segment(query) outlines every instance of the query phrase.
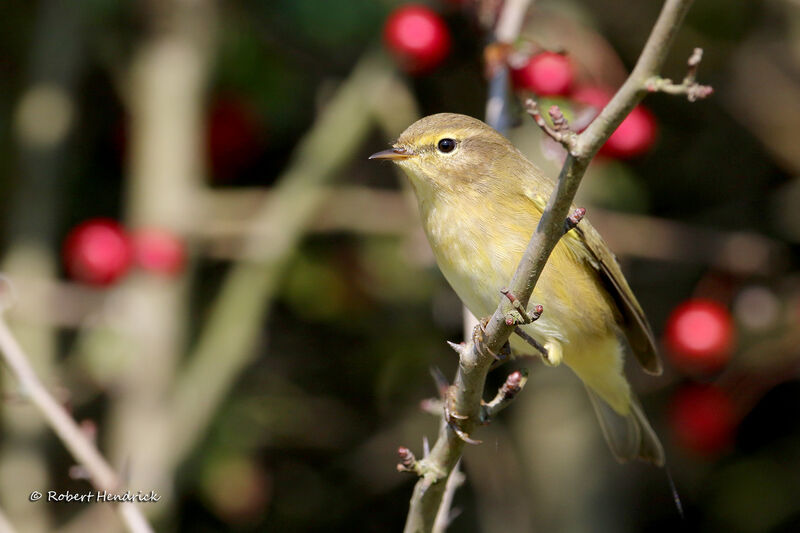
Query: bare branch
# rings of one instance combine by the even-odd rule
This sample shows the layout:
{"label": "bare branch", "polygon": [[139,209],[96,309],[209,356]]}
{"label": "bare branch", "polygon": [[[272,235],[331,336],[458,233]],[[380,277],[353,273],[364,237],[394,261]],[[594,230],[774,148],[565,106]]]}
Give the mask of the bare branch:
{"label": "bare branch", "polygon": [[506,0],[502,10],[500,13],[495,30],[496,40],[501,43],[512,44],[518,37],[527,12],[532,1],[530,0]]}
{"label": "bare branch", "polygon": [[650,92],[662,92],[675,95],[686,95],[688,100],[691,102],[708,97],[713,93],[713,87],[706,85],[702,85],[696,82],[696,76],[697,70],[702,59],[703,52],[702,48],[695,48],[687,63],[687,73],[682,82],[678,84],[673,83],[671,79],[654,76],[648,79],[645,83],[646,89]]}
{"label": "bare branch", "polygon": [[0,533],[16,533],[16,530],[11,523],[6,517],[4,512],[0,508]]}
{"label": "bare branch", "polygon": [[[98,489],[113,492],[122,488],[119,478],[85,433],[65,409],[47,390],[33,370],[25,353],[16,340],[0,313],[0,348],[5,362],[32,402],[39,410],[66,447],[88,475],[93,485]],[[137,506],[129,501],[118,505],[117,509],[123,522],[131,533],[152,533],[152,529]]]}
{"label": "bare branch", "polygon": [[451,510],[454,496],[457,489],[464,483],[466,476],[462,473],[460,468],[461,462],[459,461],[454,468],[447,481],[444,495],[433,526],[433,533],[444,533],[455,518],[460,514],[460,510],[456,509]]}
{"label": "bare branch", "polygon": [[483,406],[481,417],[483,423],[487,423],[498,413],[510,404],[524,387],[527,382],[528,377],[527,370],[522,370],[513,372],[509,375],[493,400]]}
{"label": "bare branch", "polygon": [[[592,158],[628,114],[648,92],[644,82],[658,75],[677,32],[691,4],[692,0],[666,0],[634,70],[609,103],[588,127],[574,139],[554,190],[510,284],[509,288],[524,309],[550,254],[563,234],[568,213],[579,184]],[[481,399],[487,374],[494,362],[493,353],[497,353],[507,341],[516,326],[506,321],[507,300],[504,296],[491,318],[485,321],[481,339],[475,339],[459,350],[460,359],[458,371],[451,390],[452,400],[452,411],[468,418],[459,421],[459,430],[468,434],[480,420]],[[414,488],[405,533],[431,531],[446,488],[446,480],[460,458],[464,443],[450,424],[444,423],[441,427],[438,439],[429,456],[424,459],[426,473]]]}
{"label": "bare branch", "polygon": [[567,121],[560,109],[554,105],[548,110],[553,126],[550,126],[541,114],[537,104],[533,99],[528,99],[525,103],[526,111],[535,121],[540,128],[552,139],[563,146],[569,153],[573,153],[577,140],[577,134],[570,129]]}

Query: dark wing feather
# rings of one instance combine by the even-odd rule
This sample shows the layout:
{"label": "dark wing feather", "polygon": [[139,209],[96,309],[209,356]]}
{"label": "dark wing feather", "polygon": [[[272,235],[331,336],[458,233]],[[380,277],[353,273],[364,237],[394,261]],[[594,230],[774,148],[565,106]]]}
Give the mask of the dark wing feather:
{"label": "dark wing feather", "polygon": [[615,257],[596,230],[584,219],[575,231],[591,255],[591,259],[600,276],[601,280],[614,300],[621,314],[622,321],[621,325],[634,354],[646,372],[656,375],[661,374],[662,368],[651,329],[642,309],[627,282]]}

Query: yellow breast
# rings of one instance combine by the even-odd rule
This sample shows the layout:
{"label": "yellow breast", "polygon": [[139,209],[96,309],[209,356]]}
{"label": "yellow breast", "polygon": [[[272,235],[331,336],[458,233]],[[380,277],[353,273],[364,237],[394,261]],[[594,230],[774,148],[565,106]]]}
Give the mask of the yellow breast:
{"label": "yellow breast", "polygon": [[[541,206],[527,196],[517,195],[513,198],[487,198],[471,193],[462,194],[453,202],[427,195],[418,189],[417,194],[424,227],[441,271],[461,299],[476,317],[490,316],[501,300],[500,289],[508,286],[541,215]],[[586,262],[581,243],[571,235],[567,235],[556,247],[533,293],[530,303],[541,303],[546,307],[543,316],[535,323],[525,328],[540,341],[549,336],[568,344],[586,336],[607,337],[614,329],[614,316],[611,304],[591,266]]]}

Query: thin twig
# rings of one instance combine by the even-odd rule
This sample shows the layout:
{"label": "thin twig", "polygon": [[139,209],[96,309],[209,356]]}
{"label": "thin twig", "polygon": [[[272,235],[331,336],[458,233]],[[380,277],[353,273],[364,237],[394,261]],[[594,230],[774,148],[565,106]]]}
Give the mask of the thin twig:
{"label": "thin twig", "polygon": [[[549,256],[564,232],[564,223],[580,182],[592,158],[628,114],[647,93],[645,82],[658,74],[678,30],[691,4],[692,0],[666,0],[633,72],[601,113],[578,137],[561,170],[558,181],[520,263],[509,286],[512,292],[525,307]],[[446,424],[442,424],[439,437],[430,454],[421,462],[425,475],[414,488],[405,533],[431,531],[446,488],[446,480],[460,458],[465,442]],[[487,374],[494,361],[472,341],[461,350],[458,370],[452,389],[453,405],[457,413],[470,417],[460,423],[460,429],[468,434],[479,421],[481,399]],[[515,326],[506,323],[504,310],[508,304],[505,297],[486,324],[483,340],[485,348],[496,353],[507,341]]]}
{"label": "thin twig", "polygon": [[702,48],[695,48],[687,63],[687,72],[681,84],[676,84],[670,79],[657,76],[652,77],[645,82],[646,89],[651,92],[662,92],[674,95],[686,95],[688,100],[691,102],[708,97],[713,93],[713,87],[706,85],[702,85],[696,82],[696,78],[697,70],[702,59],[703,52]]}
{"label": "thin twig", "polygon": [[[6,364],[32,402],[39,410],[72,455],[87,471],[94,486],[99,490],[114,492],[122,488],[119,478],[101,454],[62,405],[49,393],[33,370],[26,355],[3,318],[0,314],[0,349]],[[137,506],[129,501],[118,505],[117,510],[128,530],[133,533],[149,533],[153,531]]]}
{"label": "thin twig", "polygon": [[527,370],[522,369],[511,373],[507,378],[503,385],[499,388],[498,392],[493,400],[483,406],[481,417],[482,423],[487,423],[498,413],[509,405],[523,388],[527,382],[528,378]]}
{"label": "thin twig", "polygon": [[532,99],[528,99],[525,103],[526,111],[543,131],[547,135],[552,139],[563,146],[571,154],[577,141],[577,133],[571,130],[566,119],[558,106],[552,105],[548,112],[554,125],[550,126],[542,115],[536,102]]}
{"label": "thin twig", "polygon": [[533,0],[506,0],[502,10],[499,15],[495,30],[495,36],[497,41],[501,43],[512,44],[518,37],[527,12]]}
{"label": "thin twig", "polygon": [[452,505],[456,490],[465,482],[466,477],[460,468],[460,460],[456,465],[448,478],[444,494],[433,527],[433,533],[444,533],[455,518],[460,514],[460,510],[456,509],[452,509]]}

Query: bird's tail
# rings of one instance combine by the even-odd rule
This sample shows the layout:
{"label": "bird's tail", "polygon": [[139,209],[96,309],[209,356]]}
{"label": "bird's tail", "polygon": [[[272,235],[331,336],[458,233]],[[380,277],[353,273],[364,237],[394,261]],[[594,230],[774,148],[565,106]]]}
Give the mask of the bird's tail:
{"label": "bird's tail", "polygon": [[664,466],[664,450],[658,438],[644,414],[638,401],[632,393],[630,397],[630,409],[626,415],[621,415],[602,399],[588,384],[586,388],[595,411],[605,438],[612,452],[618,461],[622,462],[637,459],[653,463],[657,466]]}
{"label": "bird's tail", "polygon": [[664,452],[658,438],[647,420],[639,403],[632,392],[624,374],[623,363],[623,347],[617,337],[610,335],[599,339],[584,340],[581,345],[571,345],[569,351],[565,353],[565,361],[579,377],[586,387],[606,440],[616,458],[622,462],[635,459],[643,460],[662,466],[664,462]]}

